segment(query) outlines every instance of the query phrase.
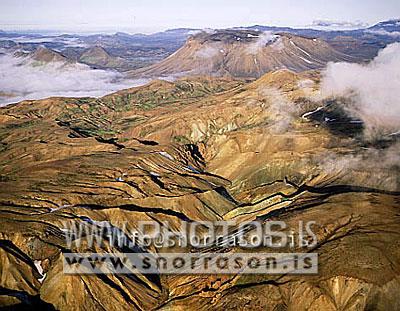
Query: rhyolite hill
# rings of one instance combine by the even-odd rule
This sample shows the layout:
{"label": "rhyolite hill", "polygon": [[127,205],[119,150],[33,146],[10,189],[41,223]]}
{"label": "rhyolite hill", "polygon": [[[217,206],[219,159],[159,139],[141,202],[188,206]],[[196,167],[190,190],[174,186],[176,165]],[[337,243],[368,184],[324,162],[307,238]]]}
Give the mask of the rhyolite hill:
{"label": "rhyolite hill", "polygon": [[[384,161],[387,151],[399,150],[395,137],[383,142],[365,142],[362,128],[350,128],[346,118],[340,123],[331,124],[309,113],[326,104],[314,100],[319,87],[319,72],[296,73],[284,70],[267,74],[249,84],[230,79],[204,78],[181,79],[174,82],[159,81],[99,98],[54,98],[24,102],[0,108],[0,306],[26,306],[60,310],[104,309],[109,310],[168,310],[251,309],[288,310],[398,309],[400,255],[399,168]],[[85,243],[70,249],[66,243],[65,221],[96,227],[96,221],[105,221],[115,226],[126,221],[128,230],[135,229],[139,220],[168,222],[176,229],[181,222],[232,220],[238,221],[255,220],[263,223],[273,220],[282,220],[295,229],[299,221],[316,221],[315,231],[319,244],[311,251],[319,253],[319,273],[311,276],[287,275],[65,275],[62,268],[62,252],[113,252],[124,251],[108,244],[88,249]],[[247,250],[214,246],[207,251],[241,252]],[[364,160],[350,165],[334,165],[358,158]],[[278,251],[306,251],[302,249],[282,249]]]}

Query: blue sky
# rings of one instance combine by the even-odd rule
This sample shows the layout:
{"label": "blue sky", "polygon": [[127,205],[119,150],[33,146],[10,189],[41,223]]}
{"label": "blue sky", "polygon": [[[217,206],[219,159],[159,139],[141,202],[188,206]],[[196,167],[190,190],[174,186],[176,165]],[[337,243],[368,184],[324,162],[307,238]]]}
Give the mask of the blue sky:
{"label": "blue sky", "polygon": [[386,19],[400,17],[400,0],[394,0],[297,0],[281,0],[277,1],[263,0],[205,0],[201,1],[185,0],[171,0],[167,1],[157,0],[150,1],[140,0],[116,0],[112,1],[100,0],[69,0],[65,1],[43,0],[0,0],[0,28],[17,30],[28,29],[38,30],[49,29],[79,32],[100,30],[105,31],[150,32],[171,28],[183,27],[204,28],[217,28],[258,24],[299,27],[309,25],[315,20],[349,21],[351,22],[360,21],[370,24]]}

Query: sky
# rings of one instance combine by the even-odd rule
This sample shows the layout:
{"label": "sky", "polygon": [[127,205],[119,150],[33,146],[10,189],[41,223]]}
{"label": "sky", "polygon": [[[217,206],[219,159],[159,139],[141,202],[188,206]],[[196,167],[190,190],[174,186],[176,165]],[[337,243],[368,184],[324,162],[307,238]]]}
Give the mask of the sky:
{"label": "sky", "polygon": [[267,0],[203,0],[199,1],[183,0],[89,0],[69,0],[65,1],[43,0],[0,0],[0,29],[7,30],[59,30],[75,32],[85,32],[102,31],[107,32],[124,31],[132,33],[137,32],[149,33],[166,29],[186,27],[191,28],[219,28],[259,24],[266,25],[300,27],[312,25],[315,20],[321,20],[373,24],[383,20],[400,17],[400,0],[281,0],[277,1]]}

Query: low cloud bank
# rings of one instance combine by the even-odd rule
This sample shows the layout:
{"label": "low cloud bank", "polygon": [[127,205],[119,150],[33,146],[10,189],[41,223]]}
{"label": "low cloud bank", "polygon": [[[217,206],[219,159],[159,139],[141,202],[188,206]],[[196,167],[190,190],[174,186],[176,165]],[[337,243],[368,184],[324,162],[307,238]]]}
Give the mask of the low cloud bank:
{"label": "low cloud bank", "polygon": [[8,55],[0,55],[0,106],[28,99],[40,99],[54,96],[77,97],[95,97],[102,96],[115,91],[144,84],[149,81],[144,79],[136,80],[125,80],[122,74],[113,71],[97,70],[92,69],[88,66],[81,64],[76,64],[54,63],[42,64],[22,58],[19,58]]}
{"label": "low cloud bank", "polygon": [[[379,52],[378,56],[368,64],[334,63],[328,64],[322,82],[321,89],[323,97],[343,97],[348,99],[344,108],[353,116],[362,119],[365,125],[365,139],[373,141],[398,136],[400,128],[400,44],[396,43],[388,46]],[[350,176],[359,176],[356,182],[360,182],[364,185],[387,190],[400,191],[398,175],[400,160],[400,142],[393,141],[391,145],[385,148],[373,147],[364,148],[357,153],[343,154],[332,152],[323,155],[318,159],[321,167],[328,174],[348,176],[349,180],[344,179],[348,184],[356,181]],[[348,173],[352,171],[353,175]]]}
{"label": "low cloud bank", "polygon": [[343,154],[333,151],[327,151],[312,158],[318,163],[318,166],[324,173],[341,179],[343,183],[352,184],[356,183],[361,184],[366,187],[370,187],[392,191],[400,191],[400,184],[398,176],[399,172],[400,156],[400,143],[398,142],[385,149],[368,148],[357,153],[351,153]]}
{"label": "low cloud bank", "polygon": [[366,128],[366,135],[370,137],[375,137],[381,135],[386,135],[400,130],[400,43],[394,43],[381,50],[376,58],[368,64],[364,65],[360,64],[344,63],[329,63],[324,74],[321,90],[323,95],[327,97],[334,96],[343,96],[351,99],[350,103],[345,108],[353,115],[360,118],[365,122]]}
{"label": "low cloud bank", "polygon": [[391,37],[396,38],[400,37],[400,32],[398,31],[396,31],[390,32],[383,29],[379,29],[381,30],[369,30],[365,32],[377,35],[387,36]]}
{"label": "low cloud bank", "polygon": [[357,21],[353,22],[349,21],[340,21],[320,20],[315,20],[310,27],[314,29],[327,30],[343,30],[362,29],[368,27],[368,24],[364,23],[361,21]]}

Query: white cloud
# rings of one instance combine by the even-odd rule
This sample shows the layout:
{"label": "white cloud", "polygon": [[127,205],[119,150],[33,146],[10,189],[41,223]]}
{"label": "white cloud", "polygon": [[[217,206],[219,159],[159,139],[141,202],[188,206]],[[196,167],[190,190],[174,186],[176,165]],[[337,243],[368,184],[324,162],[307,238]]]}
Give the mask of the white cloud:
{"label": "white cloud", "polygon": [[362,29],[368,27],[368,24],[361,21],[352,22],[348,21],[342,21],[320,20],[315,20],[309,27],[320,30],[345,30]]}
{"label": "white cloud", "polygon": [[216,32],[215,29],[209,28],[202,28],[204,29],[193,30],[189,31],[188,34],[189,35],[195,36],[202,33],[212,34]]}
{"label": "white cloud", "polygon": [[381,30],[369,30],[365,32],[377,35],[388,36],[396,38],[400,37],[400,32],[398,31],[396,31],[390,32],[383,29],[379,29]]}
{"label": "white cloud", "polygon": [[364,65],[348,63],[329,63],[325,72],[321,88],[324,96],[344,96],[353,99],[347,108],[354,115],[362,119],[365,123],[367,127],[367,134],[374,136],[400,130],[400,43],[394,43],[381,50],[376,58],[368,64]]}
{"label": "white cloud", "polygon": [[[276,41],[279,37],[280,36],[276,35],[269,31],[266,31],[261,34],[256,41],[248,46],[247,51],[250,54],[256,54],[264,47],[268,44]],[[248,35],[249,37],[253,37],[253,35],[249,34]]]}
{"label": "white cloud", "polygon": [[113,71],[95,70],[85,65],[81,64],[49,63],[40,65],[25,58],[18,58],[3,54],[0,58],[0,92],[13,95],[14,96],[0,97],[0,105],[16,102],[27,99],[40,99],[54,96],[77,97],[83,97],[87,96],[96,97],[122,89],[145,84],[149,80],[125,80],[122,74]]}
{"label": "white cloud", "polygon": [[205,46],[203,47],[197,51],[196,51],[195,55],[200,58],[205,58],[205,59],[214,57],[221,53],[221,49],[215,46]]}

